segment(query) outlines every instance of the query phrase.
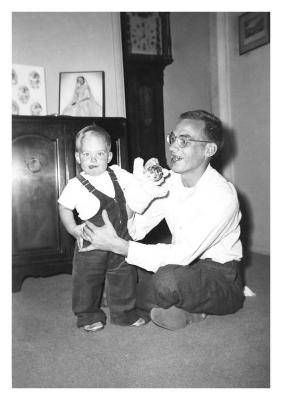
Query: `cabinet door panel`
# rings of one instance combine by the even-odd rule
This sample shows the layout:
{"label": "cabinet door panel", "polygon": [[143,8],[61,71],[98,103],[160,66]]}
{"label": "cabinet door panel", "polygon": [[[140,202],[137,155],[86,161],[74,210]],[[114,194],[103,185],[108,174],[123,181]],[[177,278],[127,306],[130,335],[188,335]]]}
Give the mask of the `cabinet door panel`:
{"label": "cabinet door panel", "polygon": [[14,248],[17,252],[21,252],[35,250],[46,251],[50,250],[55,251],[59,251],[59,234],[58,227],[59,225],[57,207],[58,189],[57,175],[58,167],[58,144],[57,140],[51,140],[48,138],[36,135],[26,135],[15,139],[13,145],[13,222],[17,228],[14,232]]}
{"label": "cabinet door panel", "polygon": [[59,121],[26,118],[22,117],[13,121],[13,223],[13,268],[17,265],[26,267],[30,264],[49,264],[53,269],[56,262],[70,262],[73,250],[73,239],[65,230],[60,222],[58,211],[58,205],[57,200],[62,189],[66,183],[66,154],[65,141],[62,127]]}

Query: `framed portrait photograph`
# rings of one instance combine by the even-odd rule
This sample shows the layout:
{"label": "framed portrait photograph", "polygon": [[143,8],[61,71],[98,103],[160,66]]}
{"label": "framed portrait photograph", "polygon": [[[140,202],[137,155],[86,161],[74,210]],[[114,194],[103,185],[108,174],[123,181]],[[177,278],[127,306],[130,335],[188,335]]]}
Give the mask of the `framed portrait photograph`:
{"label": "framed portrait photograph", "polygon": [[254,49],[269,43],[270,39],[270,12],[249,12],[239,16],[239,54],[241,55]]}
{"label": "framed portrait photograph", "polygon": [[12,115],[33,115],[35,116],[47,114],[45,80],[45,72],[43,67],[17,64],[12,64]]}
{"label": "framed portrait photograph", "polygon": [[62,115],[77,116],[104,117],[105,115],[104,71],[87,71],[85,72],[61,72],[59,75],[59,114]]}

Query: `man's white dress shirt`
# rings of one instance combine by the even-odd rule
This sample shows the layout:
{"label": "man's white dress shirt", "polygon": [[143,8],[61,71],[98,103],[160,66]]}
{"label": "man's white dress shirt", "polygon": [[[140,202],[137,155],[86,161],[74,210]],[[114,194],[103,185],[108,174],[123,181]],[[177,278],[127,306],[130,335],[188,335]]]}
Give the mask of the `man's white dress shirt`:
{"label": "man's white dress shirt", "polygon": [[140,240],[164,218],[165,218],[172,235],[172,244],[164,244],[148,245],[132,241],[129,242],[128,255],[126,259],[128,263],[136,265],[150,271],[157,271],[159,267],[170,264],[187,265],[197,258],[204,259],[209,258],[221,264],[233,260],[240,260],[242,256],[242,247],[240,239],[240,223],[241,215],[236,191],[233,185],[209,165],[195,186],[186,188],[181,181],[181,175],[171,171],[171,175],[166,180],[165,184],[169,190],[169,194],[165,198],[155,199],[150,206],[142,215],[136,214],[128,223],[129,232],[134,240]]}

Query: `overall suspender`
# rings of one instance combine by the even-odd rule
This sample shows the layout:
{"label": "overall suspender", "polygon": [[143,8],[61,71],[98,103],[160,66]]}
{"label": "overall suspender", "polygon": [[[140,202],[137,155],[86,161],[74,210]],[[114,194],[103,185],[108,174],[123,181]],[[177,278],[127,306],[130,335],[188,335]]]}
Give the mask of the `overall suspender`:
{"label": "overall suspender", "polygon": [[107,171],[109,174],[114,186],[115,193],[115,197],[113,198],[110,197],[96,189],[89,181],[80,174],[77,177],[77,178],[89,192],[96,196],[100,201],[101,202],[103,201],[103,197],[105,197],[114,201],[119,205],[121,213],[126,220],[127,222],[127,215],[126,208],[125,204],[126,202],[123,191],[122,190],[118,182],[116,175],[112,169],[108,168]]}

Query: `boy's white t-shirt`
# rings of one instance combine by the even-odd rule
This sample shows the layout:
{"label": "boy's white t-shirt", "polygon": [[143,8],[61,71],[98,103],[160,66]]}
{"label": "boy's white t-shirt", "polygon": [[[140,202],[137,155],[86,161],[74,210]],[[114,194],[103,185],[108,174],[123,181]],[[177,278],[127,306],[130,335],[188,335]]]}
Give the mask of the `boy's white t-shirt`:
{"label": "boy's white t-shirt", "polygon": [[[86,220],[94,216],[99,210],[100,206],[100,202],[96,196],[89,192],[87,188],[83,186],[77,178],[70,179],[59,198],[58,203],[71,210],[76,209],[81,220]],[[110,197],[115,198],[115,190],[111,179],[107,171],[106,171],[98,176],[91,176],[82,171],[81,174],[84,177],[98,190]],[[111,168],[115,173],[122,190],[125,190],[127,186],[131,184],[133,178],[132,174],[122,169],[117,165],[112,165]]]}

